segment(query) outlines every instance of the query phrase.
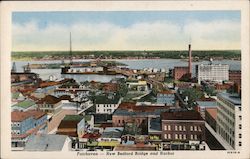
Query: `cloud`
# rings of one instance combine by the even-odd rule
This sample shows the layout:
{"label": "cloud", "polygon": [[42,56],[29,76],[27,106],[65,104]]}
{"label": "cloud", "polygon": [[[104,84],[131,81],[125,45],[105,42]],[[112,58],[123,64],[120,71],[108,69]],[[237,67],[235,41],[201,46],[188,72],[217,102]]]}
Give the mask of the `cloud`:
{"label": "cloud", "polygon": [[72,32],[72,44],[73,50],[181,50],[186,48],[190,38],[192,39],[192,45],[194,49],[206,50],[225,49],[240,49],[240,23],[238,22],[228,20],[204,22],[194,20],[187,23],[182,26],[178,24],[168,21],[140,22],[134,24],[126,27],[122,27],[111,23],[82,23],[84,22],[75,23],[69,26],[55,23],[48,24],[45,28],[40,28],[38,22],[34,21],[24,24],[18,24],[14,23],[12,27],[13,37],[13,51],[23,51],[30,50],[28,51],[51,50],[69,50],[69,32]]}

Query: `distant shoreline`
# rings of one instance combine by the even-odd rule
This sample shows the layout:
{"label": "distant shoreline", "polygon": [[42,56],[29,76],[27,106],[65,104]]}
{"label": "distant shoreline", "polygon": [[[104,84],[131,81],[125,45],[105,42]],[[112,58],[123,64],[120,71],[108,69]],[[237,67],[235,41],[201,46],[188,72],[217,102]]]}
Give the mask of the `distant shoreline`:
{"label": "distant shoreline", "polygon": [[[181,60],[185,61],[189,59],[185,58],[111,58],[109,59],[99,59],[102,61],[109,61],[126,60],[159,60],[166,59]],[[13,59],[12,57],[11,61],[50,61],[61,60],[63,59],[40,59],[26,58],[19,58]],[[74,62],[74,60],[77,61],[81,60],[92,61],[97,60],[97,58],[82,59],[80,58],[78,59],[73,59]],[[241,61],[241,59],[215,59],[217,58],[213,59],[217,61],[228,60],[237,61]],[[209,59],[199,59],[198,62],[200,61],[206,61]],[[71,60],[69,59],[64,59],[63,60],[67,61]],[[193,60],[193,62],[197,62],[198,61]]]}

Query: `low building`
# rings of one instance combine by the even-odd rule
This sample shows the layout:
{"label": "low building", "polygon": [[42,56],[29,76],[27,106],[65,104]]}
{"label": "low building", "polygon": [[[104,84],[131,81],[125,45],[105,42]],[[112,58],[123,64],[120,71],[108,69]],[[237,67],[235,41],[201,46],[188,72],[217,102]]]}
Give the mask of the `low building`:
{"label": "low building", "polygon": [[115,94],[104,94],[102,95],[96,96],[94,100],[94,101],[96,105],[96,113],[99,114],[112,114],[118,107],[121,102],[121,99],[119,95]]}
{"label": "low building", "polygon": [[60,123],[57,129],[57,132],[55,133],[62,135],[66,135],[72,137],[81,137],[85,132],[85,127],[86,125],[84,116],[76,115],[66,115]]}
{"label": "low building", "polygon": [[48,95],[46,96],[37,102],[37,104],[40,110],[44,111],[44,112],[52,114],[56,114],[60,112],[62,109],[61,105],[61,101],[60,99],[56,97],[51,95]]}
{"label": "low building", "polygon": [[119,145],[121,142],[121,138],[124,128],[122,127],[107,127],[102,134],[101,137],[97,139],[98,143],[98,147],[102,148],[103,149],[109,149],[113,150],[115,146]]}
{"label": "low building", "polygon": [[36,135],[32,135],[28,140],[25,146],[24,150],[27,151],[40,151],[38,152],[45,151],[55,151],[68,152],[70,149],[71,140],[68,136],[64,135],[46,134],[40,134]]}
{"label": "low building", "polygon": [[126,83],[128,88],[130,91],[143,92],[148,91],[148,89],[147,82],[143,80],[128,80]]}
{"label": "low building", "polygon": [[165,90],[166,91],[162,91],[157,94],[157,103],[160,104],[165,104],[171,106],[169,105],[174,105],[175,101],[175,91]]}
{"label": "low building", "polygon": [[11,99],[13,103],[19,102],[25,100],[25,98],[21,92],[15,92],[11,94],[12,99]]}
{"label": "low building", "polygon": [[37,109],[37,105],[34,101],[30,99],[26,99],[26,100],[19,102],[13,105],[12,105],[11,109],[13,110],[11,111],[22,111],[35,110]]}
{"label": "low building", "polygon": [[169,109],[170,108],[169,106],[165,106],[141,105],[136,105],[136,103],[130,103],[124,102],[123,104],[122,102],[113,114],[112,118],[113,126],[125,126],[126,123],[134,123],[138,126],[147,125],[148,118],[159,117],[161,113]]}
{"label": "low building", "polygon": [[33,92],[32,91],[31,96],[33,96],[40,99],[45,97],[47,95],[52,95],[53,94],[55,89],[56,89],[56,86],[47,86],[49,87],[39,88]]}
{"label": "low building", "polygon": [[205,111],[205,120],[214,130],[215,131],[216,131],[216,127],[217,113],[217,108],[206,108]]}
{"label": "low building", "polygon": [[173,76],[174,80],[180,80],[185,77],[185,76],[189,74],[189,67],[174,67],[173,72]]}
{"label": "low building", "polygon": [[229,81],[233,82],[237,84],[241,85],[241,71],[239,70],[230,70],[229,73]]}
{"label": "low building", "polygon": [[206,99],[199,100],[198,99],[197,104],[195,108],[201,115],[202,118],[205,119],[205,110],[209,108],[216,108],[217,106],[216,100],[212,98],[204,98]]}
{"label": "low building", "polygon": [[217,123],[216,131],[221,137],[224,141],[230,145],[231,145],[232,149],[238,150],[241,149],[242,145],[242,119],[241,98],[238,94],[220,93],[218,94],[217,95],[217,103],[218,107],[217,108],[218,110],[216,123]]}
{"label": "low building", "polygon": [[204,149],[203,145],[199,144],[205,142],[205,122],[197,111],[191,110],[193,111],[173,111],[165,112],[161,114],[161,126],[162,134],[161,138],[163,142],[162,143],[163,150],[171,149],[173,150],[174,149],[178,150],[180,149],[184,150],[189,149],[196,149],[194,150]]}
{"label": "low building", "polygon": [[45,130],[47,123],[47,116],[44,112],[40,111],[30,110],[25,112],[17,111],[13,111],[11,114],[11,145],[13,150],[19,150],[23,148],[24,147],[27,140],[30,135],[36,133],[40,130],[40,131]]}

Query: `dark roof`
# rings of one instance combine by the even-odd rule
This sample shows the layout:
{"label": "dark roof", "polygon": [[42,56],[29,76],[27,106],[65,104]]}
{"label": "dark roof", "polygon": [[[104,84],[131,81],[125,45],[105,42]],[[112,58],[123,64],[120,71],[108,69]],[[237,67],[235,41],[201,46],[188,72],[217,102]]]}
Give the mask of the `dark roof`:
{"label": "dark roof", "polygon": [[78,122],[82,120],[84,117],[79,115],[66,115],[63,119],[63,121],[78,121]]}
{"label": "dark roof", "polygon": [[235,94],[226,93],[222,92],[224,93],[220,93],[219,92],[218,97],[221,97],[226,100],[230,102],[236,106],[241,105],[241,99],[239,95]]}
{"label": "dark roof", "polygon": [[104,95],[96,96],[95,99],[95,103],[98,104],[117,104],[119,102],[120,96],[116,94],[117,95]]}
{"label": "dark roof", "polygon": [[94,114],[94,120],[95,124],[106,123],[107,123],[108,120],[112,120],[112,114]]}
{"label": "dark roof", "polygon": [[30,117],[32,117],[36,119],[38,119],[47,114],[43,113],[45,112],[33,110],[28,110],[30,111],[23,112],[19,111],[15,111],[11,112],[11,121],[13,122],[17,122],[22,121]]}
{"label": "dark roof", "polygon": [[58,98],[61,100],[71,100],[71,99],[70,95],[63,95]]}
{"label": "dark roof", "polygon": [[36,103],[39,104],[44,104],[42,103],[51,104],[55,104],[61,101],[60,99],[56,97],[51,95],[48,95],[46,96]]}
{"label": "dark roof", "polygon": [[118,108],[117,108],[113,114],[114,115],[125,116],[132,115],[136,116],[137,115],[160,115],[162,111],[163,112],[166,111],[170,108],[167,106],[161,106],[139,105],[134,104],[136,103],[125,102],[123,103],[121,103]]}
{"label": "dark roof", "polygon": [[77,128],[77,124],[85,117],[78,115],[66,115],[60,123],[58,127],[58,129],[63,128]]}
{"label": "dark roof", "polygon": [[192,110],[190,111],[181,111],[167,112],[163,112],[161,115],[162,120],[203,120],[199,112]]}

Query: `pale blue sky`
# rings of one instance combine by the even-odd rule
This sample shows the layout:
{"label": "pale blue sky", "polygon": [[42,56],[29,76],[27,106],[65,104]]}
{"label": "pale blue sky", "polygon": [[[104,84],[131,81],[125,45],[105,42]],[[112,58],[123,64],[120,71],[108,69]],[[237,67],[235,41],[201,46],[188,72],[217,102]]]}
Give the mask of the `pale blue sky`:
{"label": "pale blue sky", "polygon": [[13,50],[63,50],[67,49],[68,37],[69,32],[72,32],[73,45],[76,50],[135,50],[146,49],[153,50],[157,49],[162,50],[180,50],[185,48],[190,38],[193,44],[197,44],[197,49],[239,49],[240,43],[240,11],[135,11],[97,11],[85,12],[14,12],[12,21],[13,23]]}

